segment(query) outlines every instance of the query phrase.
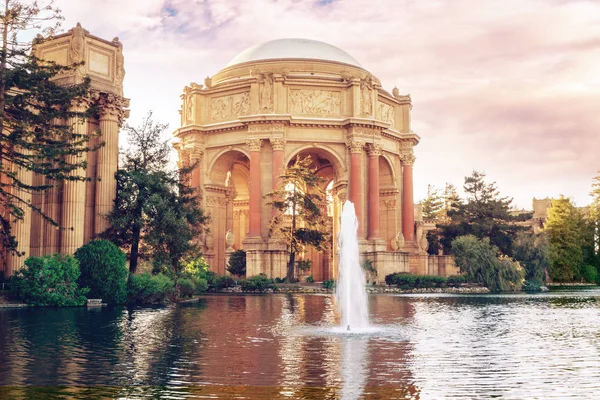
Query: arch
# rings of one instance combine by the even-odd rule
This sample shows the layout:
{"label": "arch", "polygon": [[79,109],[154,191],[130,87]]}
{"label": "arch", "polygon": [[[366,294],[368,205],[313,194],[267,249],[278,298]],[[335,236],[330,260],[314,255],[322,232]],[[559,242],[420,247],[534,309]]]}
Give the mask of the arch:
{"label": "arch", "polygon": [[230,172],[235,163],[249,164],[249,157],[246,152],[236,148],[231,149],[226,149],[215,155],[209,164],[209,168],[207,170],[207,174],[210,182],[213,183],[225,184],[227,177],[227,172]]}
{"label": "arch", "polygon": [[390,160],[389,155],[383,154],[379,158],[379,163],[380,187],[385,188],[397,188],[397,175],[394,167],[394,163]]}
{"label": "arch", "polygon": [[292,159],[303,152],[316,154],[329,161],[333,167],[335,179],[339,180],[343,178],[342,174],[346,171],[345,163],[335,150],[328,146],[311,144],[302,146],[301,146],[286,156],[284,161],[284,165],[288,166]]}
{"label": "arch", "polygon": [[239,146],[231,146],[228,148],[223,149],[213,156],[211,160],[208,163],[208,167],[206,171],[209,178],[212,182],[211,173],[217,161],[222,162],[220,158],[230,152],[235,153],[239,153],[244,156],[249,160],[249,153],[243,148]]}

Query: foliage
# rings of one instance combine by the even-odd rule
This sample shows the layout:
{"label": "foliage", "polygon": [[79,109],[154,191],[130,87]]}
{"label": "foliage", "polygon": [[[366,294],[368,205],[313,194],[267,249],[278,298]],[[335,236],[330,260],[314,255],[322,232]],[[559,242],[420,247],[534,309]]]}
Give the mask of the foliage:
{"label": "foliage", "polygon": [[395,285],[403,289],[424,288],[432,288],[436,287],[439,288],[447,286],[447,278],[441,276],[429,275],[415,275],[407,273],[393,273],[386,276],[385,279],[386,284],[391,286]]}
{"label": "foliage", "polygon": [[313,276],[311,275],[309,275],[306,279],[305,281],[308,283],[313,283],[315,282]]}
{"label": "foliage", "polygon": [[522,290],[522,291],[529,292],[538,292],[542,290],[541,286],[543,285],[541,281],[533,280],[527,280],[523,283]]}
{"label": "foliage", "polygon": [[512,216],[509,211],[512,199],[505,197],[501,197],[494,181],[490,183],[485,182],[485,174],[473,170],[472,176],[465,177],[464,190],[466,194],[466,201],[454,205],[446,212],[450,221],[439,225],[441,237],[440,241],[445,249],[451,249],[453,240],[460,236],[472,235],[480,239],[486,238],[504,254],[512,256],[512,243],[516,233],[528,229],[515,223],[532,217],[530,213],[517,216]]}
{"label": "foliage", "polygon": [[134,275],[130,275],[127,285],[128,300],[130,303],[145,304],[161,304],[166,302],[174,295],[175,289],[174,282],[167,276],[163,274],[152,275],[145,273],[144,274]]}
{"label": "foliage", "polygon": [[305,246],[310,246],[319,251],[323,250],[327,242],[326,215],[321,208],[326,201],[325,180],[317,174],[312,158],[308,156],[304,158],[297,157],[293,165],[286,168],[280,178],[278,187],[266,196],[270,198],[269,204],[279,212],[271,220],[270,235],[285,243],[290,251],[287,275],[288,281],[294,277],[294,272],[296,254],[302,251]]}
{"label": "foliage", "polygon": [[228,263],[227,270],[230,273],[235,276],[241,277],[246,275],[246,252],[243,250],[235,250],[231,255]]}
{"label": "foliage", "polygon": [[581,270],[581,274],[583,278],[586,282],[591,283],[600,283],[600,276],[595,266],[589,265],[584,265]]}
{"label": "foliage", "polygon": [[426,232],[426,238],[428,242],[428,246],[427,253],[431,255],[438,255],[439,250],[443,247],[442,246],[440,240],[440,233],[438,229],[433,229]]}
{"label": "foliage", "polygon": [[582,213],[571,203],[570,199],[562,197],[552,200],[551,206],[548,211],[545,227],[545,231],[548,236],[550,247],[550,276],[552,280],[559,282],[566,282],[579,281],[581,278],[581,269],[584,263],[584,252],[583,248],[584,240],[584,228],[585,224]]}
{"label": "foliage", "polygon": [[448,287],[459,287],[463,284],[466,283],[466,278],[462,275],[451,275],[453,276],[448,276],[447,279],[446,283]]}
{"label": "foliage", "polygon": [[215,289],[222,289],[235,286],[235,282],[231,276],[217,276],[213,281],[211,286]]}
{"label": "foliage", "polygon": [[124,128],[127,133],[128,143],[127,149],[121,151],[121,159],[122,163],[116,175],[117,185],[117,195],[114,206],[108,217],[111,226],[102,236],[116,243],[128,253],[130,261],[129,266],[130,273],[136,273],[139,256],[147,257],[141,246],[150,229],[151,222],[150,215],[154,211],[150,208],[156,203],[156,199],[172,192],[174,183],[174,174],[165,167],[169,161],[170,146],[169,140],[163,137],[168,125],[152,122],[152,112],[149,112],[138,128],[126,124]]}
{"label": "foliage", "polygon": [[590,206],[590,211],[589,220],[590,228],[591,248],[593,256],[590,262],[595,266],[598,271],[600,271],[600,169],[597,175],[593,178],[592,185],[592,191],[589,193],[592,198],[592,202]]}
{"label": "foliage", "polygon": [[106,240],[94,240],[83,246],[76,251],[74,255],[79,262],[81,273],[79,280],[80,286],[90,288],[89,298],[100,298],[105,302],[109,304],[124,304],[127,298],[126,287],[126,281],[128,273],[126,266],[126,255],[114,244]]}
{"label": "foliage", "polygon": [[268,289],[276,290],[278,288],[274,285],[274,281],[262,274],[261,275],[253,276],[244,280],[240,280],[240,285],[243,291],[257,291],[262,292]]}
{"label": "foliage", "polygon": [[335,287],[335,280],[333,279],[329,279],[322,282],[322,286],[326,289],[334,289]]}
{"label": "foliage", "polygon": [[[10,223],[23,219],[27,209],[40,214],[45,221],[57,227],[58,223],[31,202],[31,196],[59,186],[65,181],[83,181],[87,179],[81,171],[87,167],[85,153],[91,149],[88,144],[91,136],[76,133],[73,128],[93,113],[85,101],[90,93],[89,77],[69,85],[61,86],[57,84],[57,77],[75,70],[80,64],[64,66],[38,59],[30,44],[19,40],[21,35],[31,35],[37,33],[36,42],[40,43],[52,36],[62,18],[58,9],[50,4],[42,7],[35,1],[6,0],[0,15],[3,41],[0,50],[0,137],[0,210],[0,245],[6,252],[17,253],[17,242]],[[32,182],[31,178],[34,174],[43,178],[40,183]]]}
{"label": "foliage", "polygon": [[298,271],[299,271],[303,273],[310,270],[312,265],[312,261],[310,260],[299,260],[297,261],[297,265]]}
{"label": "foliage", "polygon": [[55,254],[42,257],[30,257],[25,260],[25,267],[17,271],[11,278],[10,283],[12,294],[25,303],[36,306],[80,306],[85,304],[87,288],[80,288],[77,282],[80,272],[78,262],[73,256]]}
{"label": "foliage", "polygon": [[531,232],[518,232],[513,243],[513,254],[515,259],[519,261],[525,270],[525,279],[529,281],[540,282],[545,282],[545,274],[549,267],[549,245],[547,235],[543,234],[537,235]]}
{"label": "foliage", "polygon": [[374,266],[372,260],[368,259],[365,259],[361,264],[362,269],[367,273],[374,274],[372,275],[377,276],[377,271]]}
{"label": "foliage", "polygon": [[456,264],[468,282],[477,283],[486,286],[489,290],[493,292],[515,290],[519,290],[522,284],[524,273],[523,268],[515,261],[505,256],[498,258],[497,256],[499,252],[497,247],[490,244],[489,238],[479,239],[472,235],[467,235],[455,239],[452,243],[452,250]]}
{"label": "foliage", "polygon": [[441,194],[439,189],[437,189],[432,185],[428,185],[428,193],[426,198],[421,202],[422,206],[422,215],[425,220],[436,220],[440,216],[441,216],[444,210],[444,200]]}
{"label": "foliage", "polygon": [[178,281],[179,288],[179,292],[181,297],[189,297],[193,296],[196,292],[196,286],[194,282],[190,279],[188,278],[180,278]]}

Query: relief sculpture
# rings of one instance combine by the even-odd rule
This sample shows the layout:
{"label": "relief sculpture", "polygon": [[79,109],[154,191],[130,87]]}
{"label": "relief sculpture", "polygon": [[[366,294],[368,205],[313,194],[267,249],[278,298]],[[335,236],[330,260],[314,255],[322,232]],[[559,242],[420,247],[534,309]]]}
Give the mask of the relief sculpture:
{"label": "relief sculpture", "polygon": [[340,93],[338,92],[319,90],[300,90],[297,89],[289,91],[289,111],[291,114],[324,116],[337,115],[341,114],[340,105],[341,107]]}
{"label": "relief sculpture", "polygon": [[391,106],[385,103],[379,103],[378,105],[377,114],[377,118],[380,120],[391,124],[392,127],[394,127],[394,108]]}
{"label": "relief sculpture", "polygon": [[250,108],[250,100],[248,91],[243,93],[235,94],[230,96],[226,96],[214,98],[211,99],[211,110],[210,114],[211,120],[216,121],[238,118],[240,116],[249,114]]}

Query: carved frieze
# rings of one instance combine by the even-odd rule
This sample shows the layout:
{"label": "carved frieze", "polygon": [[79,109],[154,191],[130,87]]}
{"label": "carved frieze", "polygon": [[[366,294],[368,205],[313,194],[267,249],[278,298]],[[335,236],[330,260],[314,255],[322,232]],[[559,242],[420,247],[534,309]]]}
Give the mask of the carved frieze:
{"label": "carved frieze", "polygon": [[288,110],[291,114],[300,115],[332,116],[341,114],[341,97],[340,92],[332,91],[308,89],[290,89],[288,93]]}
{"label": "carved frieze", "polygon": [[362,79],[360,85],[360,90],[361,94],[360,99],[361,103],[361,115],[372,115],[372,86],[367,79]]}
{"label": "carved frieze", "polygon": [[380,205],[383,205],[386,209],[391,210],[396,209],[396,201],[395,199],[392,199],[388,200],[382,200],[380,201]]}
{"label": "carved frieze", "polygon": [[227,198],[218,196],[207,196],[206,201],[206,205],[209,207],[214,207],[225,208],[227,204]]}
{"label": "carved frieze", "polygon": [[396,126],[395,125],[394,118],[395,116],[394,111],[394,107],[389,105],[385,103],[380,102],[378,103],[377,112],[377,119],[391,124],[392,127]]}
{"label": "carved frieze", "polygon": [[262,112],[269,112],[273,111],[273,85],[274,79],[272,73],[264,73],[259,75],[258,79],[259,83],[259,110]]}
{"label": "carved frieze", "polygon": [[238,118],[240,116],[248,115],[250,111],[250,99],[249,92],[234,94],[235,95],[216,97],[211,99],[210,108],[210,117],[212,121],[219,121]]}
{"label": "carved frieze", "polygon": [[283,132],[284,130],[284,125],[280,123],[275,123],[273,124],[252,124],[248,125],[248,133],[251,134],[269,133],[278,132]]}

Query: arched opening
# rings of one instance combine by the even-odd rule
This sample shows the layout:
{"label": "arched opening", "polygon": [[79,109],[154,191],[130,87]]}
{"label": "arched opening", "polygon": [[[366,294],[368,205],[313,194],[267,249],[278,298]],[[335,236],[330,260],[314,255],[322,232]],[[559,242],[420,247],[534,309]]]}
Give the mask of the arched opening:
{"label": "arched opening", "polygon": [[228,245],[226,241],[227,232],[231,232],[233,236],[232,248],[236,250],[243,249],[243,242],[247,234],[249,226],[249,159],[247,155],[237,150],[229,150],[217,156],[210,168],[208,184],[204,186],[206,191],[205,207],[211,218],[209,225],[211,240],[207,240],[206,246],[207,260],[214,271],[220,274],[226,274],[226,258]]}

